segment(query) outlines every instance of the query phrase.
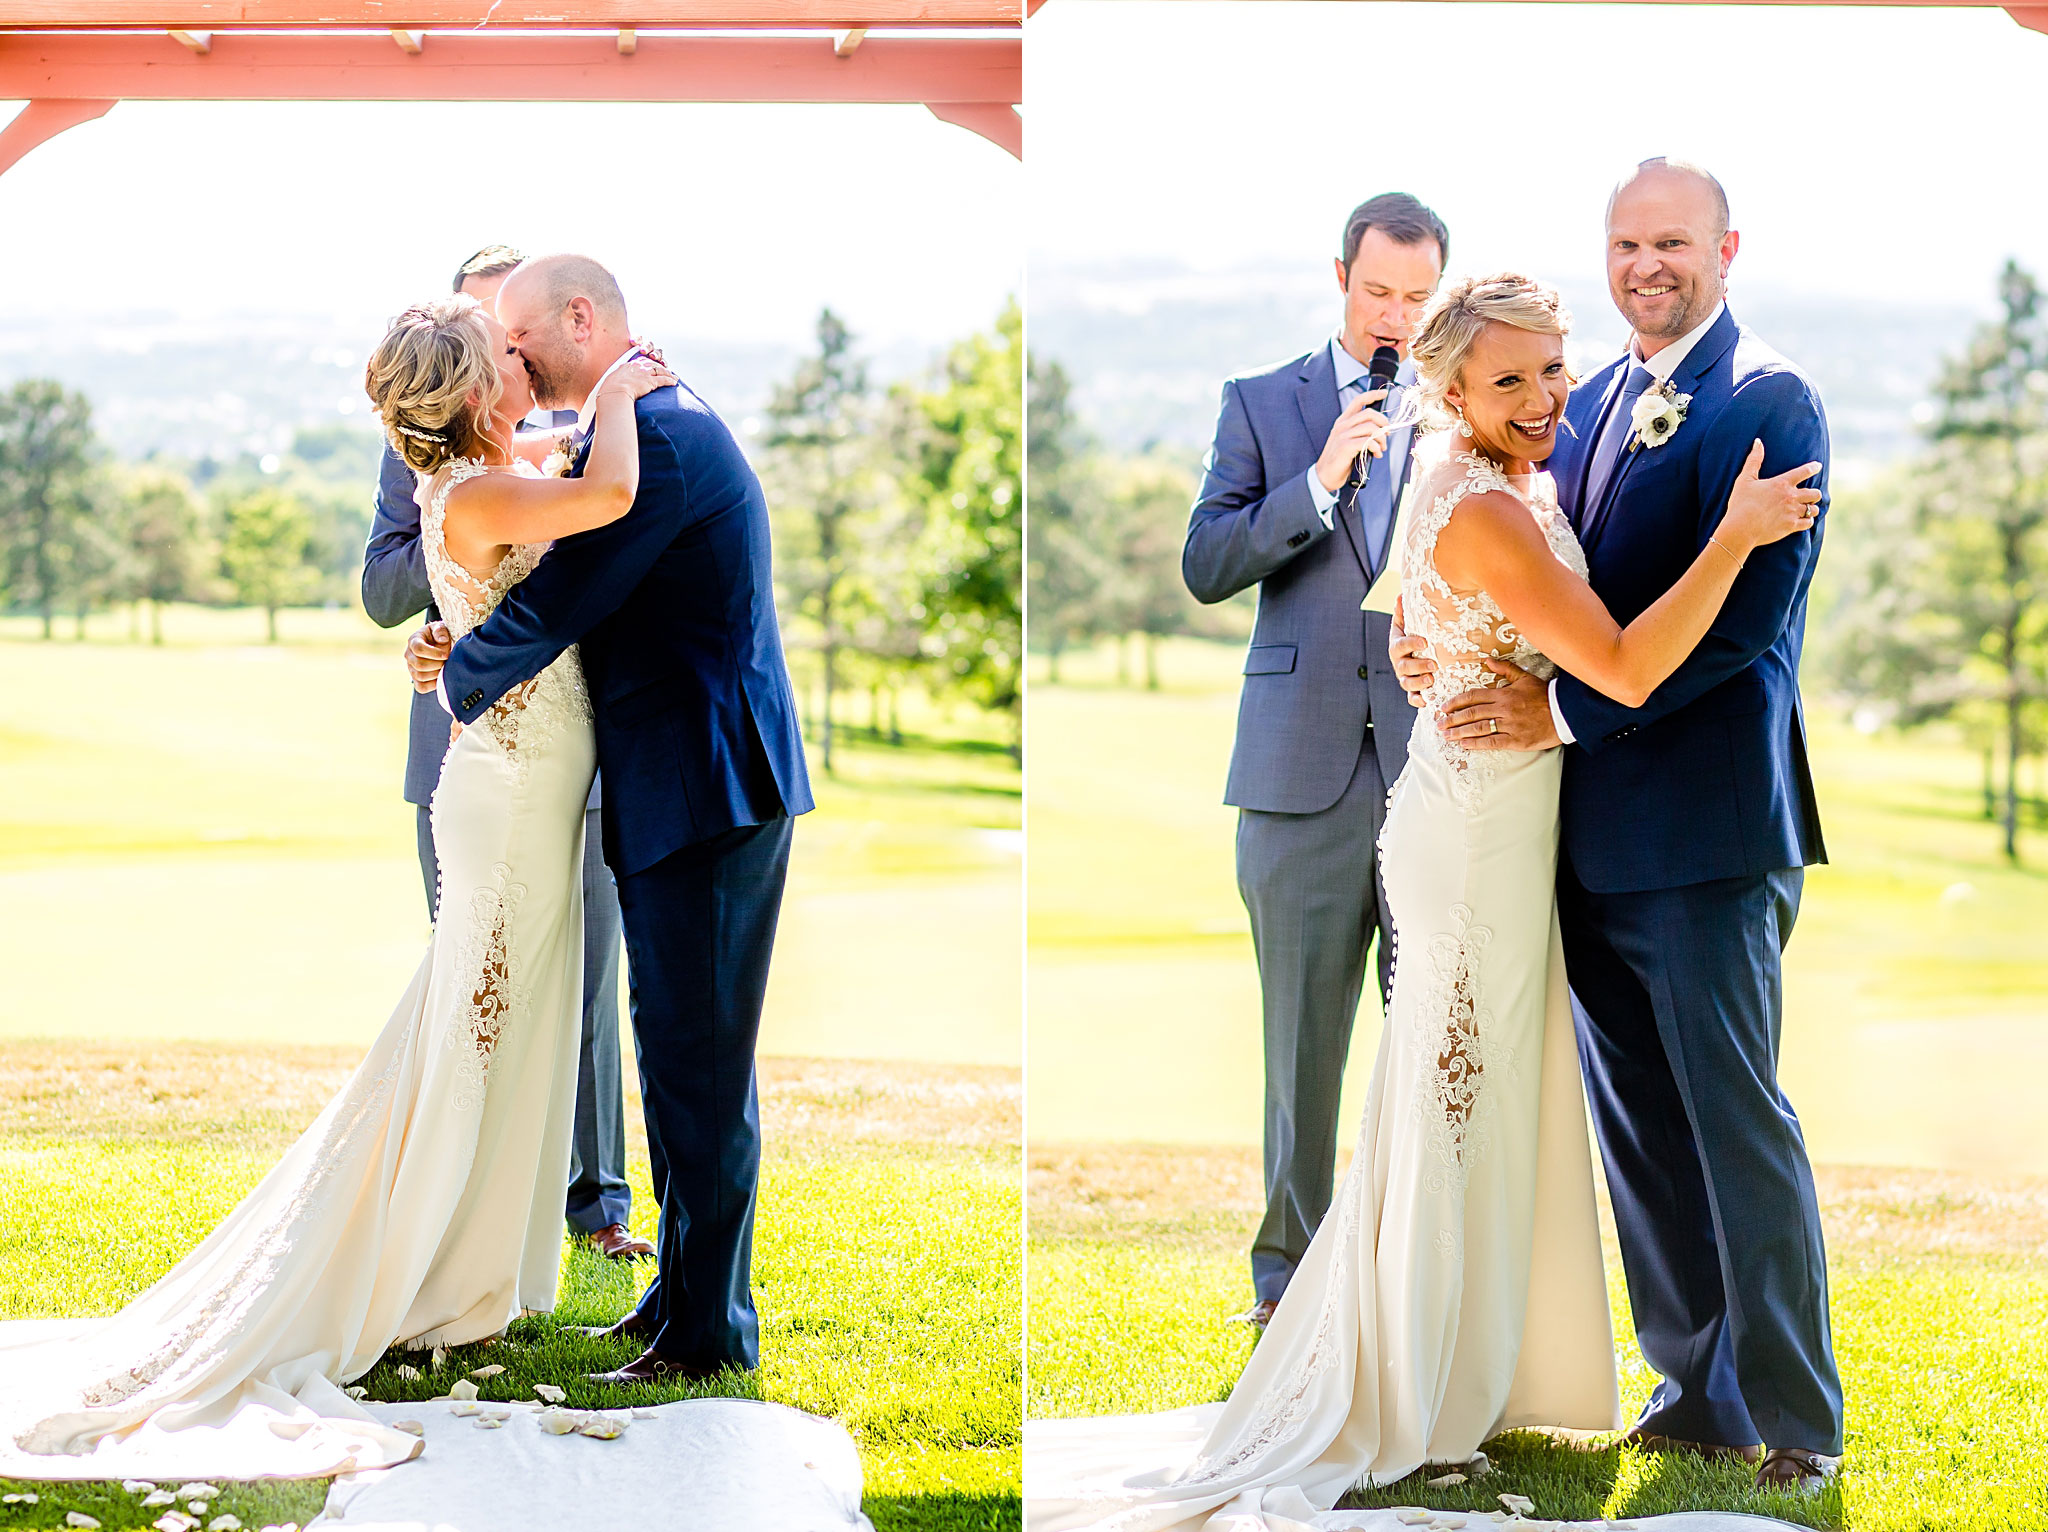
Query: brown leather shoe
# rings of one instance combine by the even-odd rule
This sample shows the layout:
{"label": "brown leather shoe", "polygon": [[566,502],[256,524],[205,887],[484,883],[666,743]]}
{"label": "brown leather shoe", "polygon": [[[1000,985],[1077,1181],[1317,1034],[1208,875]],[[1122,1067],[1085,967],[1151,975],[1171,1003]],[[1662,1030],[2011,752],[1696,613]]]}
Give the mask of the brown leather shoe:
{"label": "brown leather shoe", "polygon": [[606,1340],[639,1336],[647,1331],[647,1323],[637,1310],[632,1310],[612,1325],[599,1327],[591,1326],[570,1327],[573,1333],[579,1333],[590,1338]]}
{"label": "brown leather shoe", "polygon": [[1772,1448],[1765,1454],[1757,1473],[1758,1488],[1808,1496],[1818,1494],[1838,1473],[1841,1459],[1804,1449],[1788,1448]]}
{"label": "brown leather shoe", "polygon": [[1271,1299],[1263,1299],[1255,1302],[1251,1308],[1239,1314],[1232,1316],[1231,1322],[1246,1324],[1259,1331],[1264,1331],[1277,1309],[1279,1301]]}
{"label": "brown leather shoe", "polygon": [[634,1386],[661,1383],[689,1383],[705,1381],[717,1376],[717,1371],[685,1366],[671,1361],[650,1348],[639,1357],[614,1371],[586,1375],[588,1381],[599,1385]]}
{"label": "brown leather shoe", "polygon": [[1763,1450],[1760,1445],[1737,1446],[1694,1442],[1646,1432],[1634,1427],[1620,1438],[1619,1445],[1636,1448],[1652,1454],[1692,1455],[1710,1461],[1739,1461],[1751,1465],[1757,1465],[1763,1458]]}
{"label": "brown leather shoe", "polygon": [[657,1253],[654,1245],[631,1234],[630,1230],[623,1224],[614,1224],[588,1234],[585,1239],[603,1255],[610,1260],[631,1260],[652,1257]]}

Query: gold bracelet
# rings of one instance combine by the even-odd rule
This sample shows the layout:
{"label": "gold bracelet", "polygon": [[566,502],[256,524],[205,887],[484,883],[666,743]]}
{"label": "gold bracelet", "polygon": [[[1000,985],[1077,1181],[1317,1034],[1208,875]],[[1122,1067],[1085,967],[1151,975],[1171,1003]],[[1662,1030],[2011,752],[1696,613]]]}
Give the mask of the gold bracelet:
{"label": "gold bracelet", "polygon": [[1717,537],[1710,535],[1709,542],[1718,548],[1729,557],[1735,561],[1738,571],[1744,566],[1744,560],[1737,557],[1725,545],[1721,543]]}

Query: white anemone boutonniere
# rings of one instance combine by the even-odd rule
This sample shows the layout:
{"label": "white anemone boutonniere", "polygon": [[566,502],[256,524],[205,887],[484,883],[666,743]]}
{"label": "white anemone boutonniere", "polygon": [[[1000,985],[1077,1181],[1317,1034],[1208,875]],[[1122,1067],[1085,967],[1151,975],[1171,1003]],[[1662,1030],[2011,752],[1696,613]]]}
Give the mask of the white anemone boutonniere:
{"label": "white anemone boutonniere", "polygon": [[545,476],[559,478],[568,476],[574,465],[573,436],[565,436],[558,444],[542,461],[541,470]]}
{"label": "white anemone boutonniere", "polygon": [[1692,395],[1677,393],[1674,384],[1668,379],[1646,390],[1632,405],[1632,432],[1628,449],[1659,447],[1669,441],[1686,419]]}

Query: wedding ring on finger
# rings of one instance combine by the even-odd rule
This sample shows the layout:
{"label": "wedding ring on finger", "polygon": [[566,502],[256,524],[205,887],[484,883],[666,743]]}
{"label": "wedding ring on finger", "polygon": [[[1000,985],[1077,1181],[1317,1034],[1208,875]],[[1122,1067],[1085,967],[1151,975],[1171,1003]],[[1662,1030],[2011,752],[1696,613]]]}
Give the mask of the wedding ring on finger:
{"label": "wedding ring on finger", "polygon": [[1498,718],[1492,718],[1488,720],[1489,725],[1488,734],[1493,735],[1499,733],[1499,722]]}

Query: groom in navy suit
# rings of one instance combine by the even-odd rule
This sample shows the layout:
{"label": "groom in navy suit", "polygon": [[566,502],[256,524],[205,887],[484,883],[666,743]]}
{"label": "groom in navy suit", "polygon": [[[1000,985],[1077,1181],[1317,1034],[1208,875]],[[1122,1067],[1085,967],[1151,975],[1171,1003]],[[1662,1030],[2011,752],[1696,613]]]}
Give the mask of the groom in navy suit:
{"label": "groom in navy suit", "polygon": [[[1546,686],[1509,665],[1491,666],[1513,685],[1462,694],[1446,708],[1446,733],[1473,749],[1537,750],[1568,743],[1561,794],[1560,918],[1589,1099],[1606,1166],[1639,1342],[1662,1378],[1629,1437],[1646,1448],[1758,1459],[1760,1484],[1814,1491],[1833,1475],[1843,1446],[1842,1393],[1832,1348],[1822,1233],[1812,1173],[1796,1116],[1776,1081],[1783,999],[1779,958],[1797,915],[1805,866],[1826,861],[1797,686],[1807,595],[1820,552],[1827,501],[1813,529],[1754,551],[1706,639],[1639,709],[1622,706],[1567,675]],[[1719,182],[1695,165],[1647,160],[1618,185],[1607,212],[1607,265],[1612,297],[1635,332],[1630,351],[1574,390],[1550,472],[1588,558],[1591,583],[1619,624],[1629,624],[1675,582],[1707,542],[1753,442],[1762,441],[1766,476],[1806,462],[1828,462],[1828,431],[1818,394],[1802,372],[1737,323],[1725,305],[1725,277],[1739,244]],[[1655,392],[1686,404],[1676,431],[1650,443],[1634,425],[1636,402]],[[1406,686],[1426,673],[1404,638],[1394,646]]]}
{"label": "groom in navy suit", "polygon": [[[754,1054],[795,817],[813,808],[794,700],[776,620],[766,503],[759,482],[724,422],[686,387],[657,390],[637,401],[640,484],[629,514],[610,525],[562,539],[484,623],[446,650],[445,637],[422,628],[408,645],[415,683],[438,690],[456,719],[467,724],[577,643],[594,713],[606,860],[617,876],[655,1196],[661,1205],[657,1276],[636,1309],[607,1333],[637,1337],[647,1349],[635,1362],[595,1380],[615,1384],[698,1378],[758,1364],[758,1322],[749,1279],[760,1148]],[[496,309],[531,376],[539,405],[578,407],[580,441],[572,472],[582,471],[597,387],[638,352],[616,280],[587,256],[557,255],[527,261],[504,281]]]}

